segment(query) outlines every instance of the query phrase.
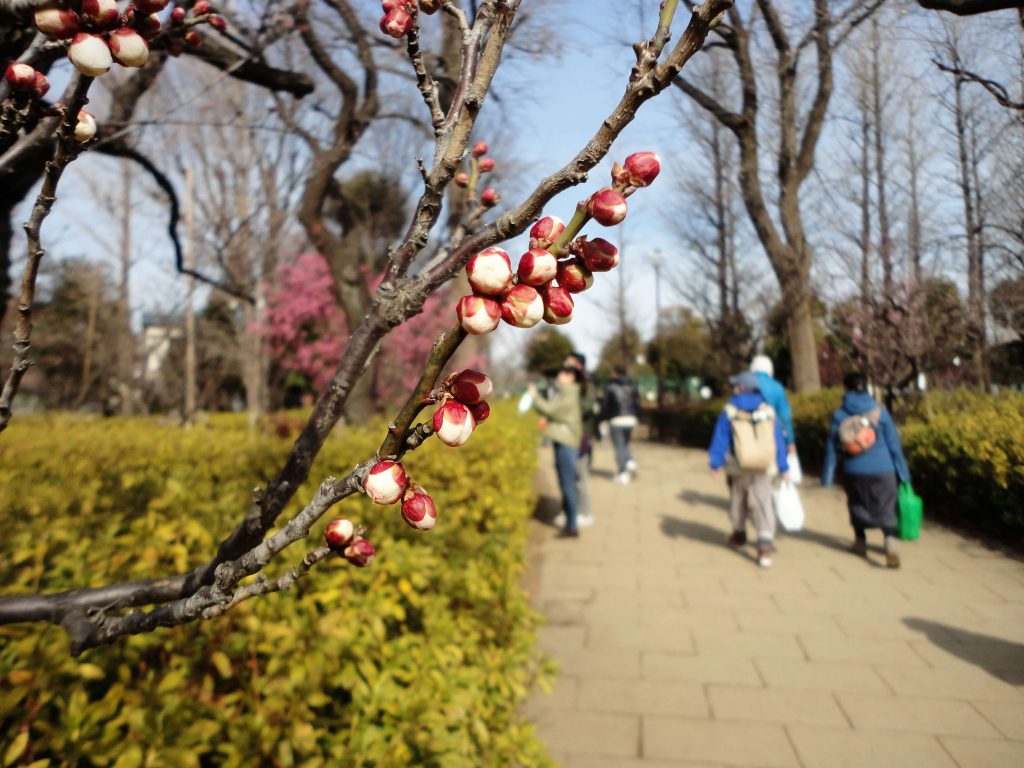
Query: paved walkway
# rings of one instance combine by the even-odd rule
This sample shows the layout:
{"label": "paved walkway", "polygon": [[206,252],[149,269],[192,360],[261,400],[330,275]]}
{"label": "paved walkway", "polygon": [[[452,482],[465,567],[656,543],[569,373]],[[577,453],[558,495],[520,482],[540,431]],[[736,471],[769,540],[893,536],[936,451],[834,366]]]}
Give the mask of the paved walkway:
{"label": "paved walkway", "polygon": [[[675,768],[701,766],[947,768],[1022,768],[1024,764],[1024,563],[927,522],[921,541],[903,544],[903,569],[885,569],[879,533],[869,532],[869,563],[846,552],[850,537],[842,491],[807,484],[801,489],[809,524],[802,534],[781,536],[773,569],[759,570],[749,549],[739,554],[727,548],[726,487],[709,477],[702,452],[640,442],[634,450],[640,469],[639,481],[628,486],[613,484],[611,446],[599,446],[591,485],[596,523],[577,540],[556,540],[551,526],[535,521],[534,605],[547,617],[541,643],[563,670],[551,694],[537,693],[526,709],[554,759],[567,768]],[[540,518],[554,513],[557,495],[549,449],[542,454]]]}

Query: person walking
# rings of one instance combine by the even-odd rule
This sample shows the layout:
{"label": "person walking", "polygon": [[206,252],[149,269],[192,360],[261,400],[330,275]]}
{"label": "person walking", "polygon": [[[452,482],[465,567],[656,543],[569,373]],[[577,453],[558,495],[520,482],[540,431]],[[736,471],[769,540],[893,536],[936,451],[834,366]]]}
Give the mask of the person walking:
{"label": "person walking", "polygon": [[792,454],[796,452],[795,434],[792,417],[792,412],[784,386],[774,378],[774,366],[770,357],[762,354],[754,356],[751,361],[749,369],[757,378],[759,390],[767,403],[774,409],[778,420],[782,428],[788,452]]}
{"label": "person walking", "polygon": [[589,527],[594,523],[590,501],[589,482],[590,470],[593,459],[593,442],[596,436],[596,395],[587,375],[585,354],[574,350],[566,358],[563,365],[577,369],[581,373],[580,392],[580,399],[582,432],[577,469],[578,507],[578,526]]}
{"label": "person walking", "polygon": [[737,549],[747,544],[747,521],[751,518],[757,535],[757,564],[764,568],[771,567],[775,551],[774,542],[776,523],[772,495],[772,476],[777,473],[788,477],[788,454],[782,428],[773,409],[761,394],[757,377],[749,371],[729,377],[734,393],[716,421],[709,450],[709,461],[713,477],[720,477],[724,467],[729,484],[730,496],[729,515],[733,530],[728,540],[729,545]]}
{"label": "person walking", "polygon": [[639,423],[640,405],[638,389],[635,383],[628,375],[626,368],[620,365],[615,367],[613,377],[606,388],[601,408],[600,420],[608,422],[618,470],[614,481],[621,484],[628,484],[637,471],[637,466],[630,449],[630,444],[632,433]]}
{"label": "person walking", "polygon": [[562,505],[565,516],[565,526],[559,533],[559,537],[579,537],[578,502],[579,497],[576,475],[582,431],[580,404],[580,383],[583,376],[578,369],[564,365],[556,375],[554,392],[550,398],[544,398],[532,382],[526,386],[533,399],[533,408],[547,419],[544,435],[553,442],[555,466],[562,498]]}
{"label": "person walking", "polygon": [[853,552],[861,557],[867,554],[866,529],[879,527],[883,532],[887,567],[900,568],[897,531],[898,481],[910,483],[910,474],[895,424],[889,412],[868,393],[866,376],[857,372],[844,376],[844,393],[841,406],[834,412],[825,448],[825,456],[821,482],[823,486],[830,486],[833,482],[837,468],[841,468],[851,524],[854,530]]}

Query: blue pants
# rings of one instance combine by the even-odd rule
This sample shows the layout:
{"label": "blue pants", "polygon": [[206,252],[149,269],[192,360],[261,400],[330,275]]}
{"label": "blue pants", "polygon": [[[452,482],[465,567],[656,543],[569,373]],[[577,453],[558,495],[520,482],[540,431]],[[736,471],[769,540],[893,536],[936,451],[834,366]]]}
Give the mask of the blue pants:
{"label": "blue pants", "polygon": [[610,432],[615,454],[618,471],[621,473],[626,471],[626,465],[632,458],[632,456],[629,445],[633,428],[610,425]]}
{"label": "blue pants", "polygon": [[577,448],[555,442],[554,445],[555,465],[562,497],[563,509],[566,515],[566,529],[572,531],[578,530],[577,520],[578,510],[577,463],[579,452]]}

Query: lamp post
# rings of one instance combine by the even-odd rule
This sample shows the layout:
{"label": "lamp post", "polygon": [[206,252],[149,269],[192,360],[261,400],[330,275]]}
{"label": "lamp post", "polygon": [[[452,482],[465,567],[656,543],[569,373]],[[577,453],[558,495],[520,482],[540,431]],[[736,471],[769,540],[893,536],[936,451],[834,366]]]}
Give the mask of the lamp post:
{"label": "lamp post", "polygon": [[658,356],[655,373],[656,377],[656,404],[660,411],[663,399],[663,370],[664,346],[661,334],[660,289],[660,273],[663,262],[663,258],[660,249],[654,249],[649,256],[649,261],[654,269],[655,279],[655,330]]}

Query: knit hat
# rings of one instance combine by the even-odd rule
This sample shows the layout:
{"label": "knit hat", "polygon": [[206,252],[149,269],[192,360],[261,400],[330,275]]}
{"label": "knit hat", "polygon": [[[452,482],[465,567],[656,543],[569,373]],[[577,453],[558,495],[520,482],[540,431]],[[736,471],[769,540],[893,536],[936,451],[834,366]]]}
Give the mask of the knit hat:
{"label": "knit hat", "polygon": [[749,371],[755,373],[763,373],[773,377],[774,374],[774,369],[772,359],[766,355],[755,355],[751,361]]}

